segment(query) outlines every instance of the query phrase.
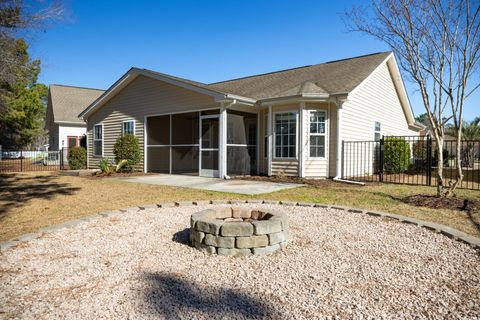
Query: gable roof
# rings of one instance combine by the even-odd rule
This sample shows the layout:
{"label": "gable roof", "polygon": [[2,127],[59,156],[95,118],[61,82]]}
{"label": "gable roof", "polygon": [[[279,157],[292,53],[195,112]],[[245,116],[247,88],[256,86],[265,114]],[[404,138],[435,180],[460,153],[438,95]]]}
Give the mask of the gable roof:
{"label": "gable roof", "polygon": [[391,52],[382,52],[362,56],[295,68],[208,84],[177,77],[146,69],[132,68],[78,115],[83,118],[104,104],[138,76],[143,75],[205,94],[212,96],[217,101],[228,99],[236,99],[245,103],[253,104],[261,100],[272,99],[284,97],[297,96],[327,97],[331,95],[347,94],[352,91],[364,81],[374,70],[392,54]]}
{"label": "gable roof", "polygon": [[70,123],[79,123],[84,124],[83,120],[79,119],[78,114],[90,105],[95,100],[104,93],[104,90],[89,88],[78,87],[54,84],[49,86],[49,92],[54,122],[57,123],[65,122]]}
{"label": "gable roof", "polygon": [[219,91],[232,93],[253,98],[257,100],[268,99],[301,93],[300,90],[310,91],[315,87],[312,93],[341,94],[349,93],[374,71],[376,67],[382,63],[392,52],[382,52],[373,54],[301,67],[247,77],[210,84],[208,87]]}

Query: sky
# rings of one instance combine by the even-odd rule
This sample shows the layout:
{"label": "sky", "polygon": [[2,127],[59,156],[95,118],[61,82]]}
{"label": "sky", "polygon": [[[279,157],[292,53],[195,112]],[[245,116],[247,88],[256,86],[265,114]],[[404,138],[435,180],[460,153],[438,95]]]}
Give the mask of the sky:
{"label": "sky", "polygon": [[[42,61],[42,70],[39,81],[48,84],[61,84],[106,89],[132,67],[145,68],[201,82],[208,83],[295,67],[390,50],[386,45],[370,37],[348,31],[344,24],[342,13],[353,6],[362,3],[358,1],[245,0],[137,1],[84,1],[65,2],[68,13],[66,19],[33,36],[30,41],[32,56]],[[407,89],[415,116],[424,112],[420,94],[414,85],[407,82]],[[470,120],[479,115],[480,93],[478,92],[469,98],[465,107],[465,119]]]}

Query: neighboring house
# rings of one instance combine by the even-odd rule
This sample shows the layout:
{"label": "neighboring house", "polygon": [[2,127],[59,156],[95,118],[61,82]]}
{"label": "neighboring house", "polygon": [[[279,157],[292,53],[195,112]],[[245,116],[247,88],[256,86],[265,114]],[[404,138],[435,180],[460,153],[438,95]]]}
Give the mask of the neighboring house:
{"label": "neighboring house", "polygon": [[341,176],[341,140],[374,140],[383,135],[418,135],[421,128],[416,124],[394,55],[390,52],[385,52],[209,84],[205,84],[144,69],[132,68],[79,115],[87,121],[88,166],[95,169],[102,157],[113,158],[113,145],[121,134],[130,133],[137,136],[141,145],[142,159],[137,168],[143,171],[221,177],[250,174],[285,175],[320,178]]}
{"label": "neighboring house", "polygon": [[104,90],[77,87],[53,84],[49,86],[48,102],[46,116],[46,128],[49,138],[49,150],[59,150],[64,147],[66,148],[74,146],[79,146],[80,140],[86,133],[86,123],[78,117],[78,114],[87,107],[102,94]]}

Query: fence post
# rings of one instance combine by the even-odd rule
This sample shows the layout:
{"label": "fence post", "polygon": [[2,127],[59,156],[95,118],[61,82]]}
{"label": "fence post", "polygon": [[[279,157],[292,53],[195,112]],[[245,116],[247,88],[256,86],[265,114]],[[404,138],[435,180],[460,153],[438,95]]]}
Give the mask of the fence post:
{"label": "fence post", "polygon": [[341,149],[342,147],[341,154],[341,177],[342,179],[346,178],[344,176],[344,167],[345,153],[345,149],[344,144],[345,146],[345,142],[346,141],[342,140]]}
{"label": "fence post", "polygon": [[427,172],[426,173],[427,179],[426,184],[429,186],[433,185],[432,184],[432,139],[430,135],[427,135],[427,161],[426,168]]}
{"label": "fence post", "polygon": [[382,182],[384,181],[384,137],[382,134],[382,138],[380,140],[379,157],[380,159],[379,181]]}
{"label": "fence post", "polygon": [[59,165],[59,169],[62,170],[64,169],[64,161],[63,157],[64,153],[64,148],[63,146],[60,150],[59,157],[60,158]]}

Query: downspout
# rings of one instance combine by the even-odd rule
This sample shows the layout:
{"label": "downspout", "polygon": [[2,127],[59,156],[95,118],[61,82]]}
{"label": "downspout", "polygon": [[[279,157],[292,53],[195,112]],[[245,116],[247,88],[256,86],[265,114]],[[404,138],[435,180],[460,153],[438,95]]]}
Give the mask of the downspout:
{"label": "downspout", "polygon": [[333,181],[359,185],[365,185],[365,183],[342,179],[342,172],[341,168],[343,159],[342,148],[342,129],[341,131],[342,123],[342,116],[343,104],[348,100],[344,99],[339,99],[337,103],[337,121],[336,132],[337,138],[336,143],[337,141],[336,152],[336,175],[333,179]]}

